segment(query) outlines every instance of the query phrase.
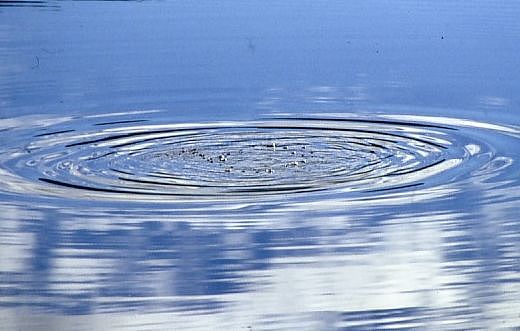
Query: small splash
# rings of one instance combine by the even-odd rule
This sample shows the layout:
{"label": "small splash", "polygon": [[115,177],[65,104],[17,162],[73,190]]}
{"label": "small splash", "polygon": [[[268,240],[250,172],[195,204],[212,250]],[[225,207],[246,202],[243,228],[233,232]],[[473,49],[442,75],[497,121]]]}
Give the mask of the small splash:
{"label": "small splash", "polygon": [[447,125],[406,116],[406,122],[379,117],[357,117],[349,118],[289,117],[252,121],[171,124],[162,122],[154,124],[151,120],[116,118],[97,123],[94,117],[90,126],[80,125],[79,119],[46,127],[18,146],[8,146],[9,153],[4,153],[2,178],[6,183],[7,191],[74,198],[82,198],[167,201],[174,199],[204,200],[249,199],[315,192],[365,195],[396,190],[411,190],[421,186],[431,186],[452,180],[490,162],[490,149],[485,142],[465,135],[461,127]]}

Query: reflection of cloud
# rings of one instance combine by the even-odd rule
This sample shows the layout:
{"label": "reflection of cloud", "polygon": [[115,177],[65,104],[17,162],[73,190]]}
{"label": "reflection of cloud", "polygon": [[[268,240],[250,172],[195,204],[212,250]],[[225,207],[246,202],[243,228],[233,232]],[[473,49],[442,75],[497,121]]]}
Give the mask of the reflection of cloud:
{"label": "reflection of cloud", "polygon": [[337,91],[337,88],[332,86],[313,86],[307,89],[313,93],[329,93]]}
{"label": "reflection of cloud", "polygon": [[[435,215],[402,219],[387,220],[378,235],[380,242],[370,251],[364,254],[328,254],[318,257],[304,256],[275,258],[271,262],[276,266],[272,269],[268,288],[252,298],[245,297],[248,309],[266,314],[294,314],[302,312],[323,311],[360,311],[386,309],[393,309],[401,307],[428,307],[438,309],[456,305],[459,294],[456,289],[445,288],[444,284],[452,282],[464,282],[463,278],[446,274],[443,270],[442,240],[443,236],[442,229],[447,215]],[[335,248],[342,248],[339,243]]]}
{"label": "reflection of cloud", "polygon": [[395,89],[408,87],[408,85],[406,82],[399,80],[388,80],[383,82],[383,86],[389,88],[393,88]]}
{"label": "reflection of cloud", "polygon": [[479,103],[483,106],[489,108],[500,108],[509,105],[509,100],[506,98],[495,96],[483,96],[479,98]]}
{"label": "reflection of cloud", "polygon": [[[8,327],[36,330],[43,330],[52,325],[65,329],[81,327],[103,330],[113,329],[140,330],[144,325],[151,330],[165,330],[174,325],[180,329],[202,330],[211,325],[218,329],[228,328],[237,329],[252,326],[266,327],[270,324],[303,329],[313,326],[329,329],[337,326],[354,327],[371,318],[365,312],[382,311],[374,322],[387,319],[387,323],[401,325],[409,318],[417,318],[418,311],[406,312],[403,307],[414,308],[428,307],[430,316],[436,309],[442,311],[463,302],[466,293],[447,284],[466,284],[470,276],[446,272],[448,264],[443,254],[446,243],[446,232],[458,218],[465,216],[440,213],[421,216],[413,213],[387,218],[378,226],[371,226],[364,231],[356,232],[355,220],[346,220],[349,230],[333,235],[336,230],[345,226],[339,217],[332,223],[327,222],[327,217],[314,219],[314,224],[328,223],[326,228],[302,231],[304,242],[288,235],[275,236],[276,231],[221,231],[215,228],[204,230],[200,234],[181,227],[157,227],[126,223],[118,231],[113,225],[101,226],[101,220],[95,221],[92,229],[88,229],[89,222],[80,222],[75,232],[72,219],[64,229],[65,240],[54,251],[55,258],[49,284],[59,304],[73,305],[87,293],[91,296],[92,315],[80,316],[50,316],[31,314],[20,320],[13,309],[0,309],[0,315]],[[208,273],[216,277],[215,270],[207,267],[213,258],[221,259],[225,256],[227,262],[221,261],[223,267],[236,270],[235,279],[247,283],[248,291],[226,291],[215,294],[179,294],[171,293],[171,285],[202,281],[196,273]],[[210,302],[217,299],[227,303],[214,311],[195,311],[189,302]],[[189,255],[200,263],[183,261],[196,267],[188,270],[189,274],[177,272],[186,266],[174,256],[185,251],[202,254]],[[87,245],[89,236],[100,236],[105,231],[111,241],[98,240],[98,246]],[[267,269],[255,268],[255,256],[271,263]],[[187,238],[189,242],[197,237],[205,240],[177,246],[176,239]],[[134,285],[147,286],[152,292],[134,292],[130,287]],[[137,313],[117,313],[118,309],[130,308],[137,308]],[[475,315],[457,316],[459,323],[464,323]],[[254,250],[256,245],[273,254],[259,254]],[[222,240],[207,242],[209,234]],[[118,290],[126,287],[131,295],[125,295]],[[122,229],[128,229],[128,235],[118,236]],[[388,316],[393,311],[402,311],[402,315]],[[316,315],[317,312],[328,312],[329,316]],[[204,257],[210,250],[217,254]],[[260,236],[264,237],[260,242],[254,240]],[[160,258],[173,253],[172,258]],[[136,268],[128,268],[127,264],[134,264]]]}
{"label": "reflection of cloud", "polygon": [[23,129],[34,128],[34,129],[47,127],[70,121],[73,118],[69,116],[49,117],[50,116],[33,115],[28,115],[24,116],[7,118],[0,119],[0,130],[15,129]]}
{"label": "reflection of cloud", "polygon": [[[99,256],[99,249],[83,247],[81,249],[63,248],[54,249],[55,258],[52,266],[51,280],[49,290],[53,293],[60,293],[68,296],[73,295],[81,295],[89,292],[98,290],[101,286],[103,282],[103,275],[107,275],[117,264],[116,258],[103,258]],[[96,255],[100,257],[92,259]]]}
{"label": "reflection of cloud", "polygon": [[341,96],[338,92],[337,88],[330,86],[315,86],[308,88],[308,90],[306,99],[310,102],[315,103],[332,103],[341,101]]}
{"label": "reflection of cloud", "polygon": [[0,273],[20,273],[26,271],[28,261],[31,257],[31,250],[34,245],[34,234],[22,230],[22,223],[18,220],[29,218],[33,218],[37,217],[38,213],[28,211],[12,205],[0,204]]}
{"label": "reflection of cloud", "polygon": [[354,84],[349,86],[343,87],[323,85],[318,85],[300,89],[290,89],[272,88],[265,91],[262,100],[256,103],[259,108],[265,108],[279,112],[293,111],[297,109],[303,110],[309,107],[314,107],[318,104],[321,106],[358,103],[366,101],[370,99],[370,95],[368,87],[362,84]]}

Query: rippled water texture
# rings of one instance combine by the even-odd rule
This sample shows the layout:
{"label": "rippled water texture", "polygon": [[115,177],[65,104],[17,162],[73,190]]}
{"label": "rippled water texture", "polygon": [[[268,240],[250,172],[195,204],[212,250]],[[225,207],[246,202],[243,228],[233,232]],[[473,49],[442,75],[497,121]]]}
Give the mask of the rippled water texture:
{"label": "rippled water texture", "polygon": [[[517,128],[446,118],[401,116],[408,121],[389,120],[384,117],[353,117],[278,118],[258,121],[167,124],[152,124],[150,119],[121,119],[75,118],[8,119],[3,128],[8,137],[31,137],[20,146],[5,146],[2,177],[7,193],[46,195],[67,198],[95,198],[101,200],[150,200],[162,202],[179,201],[202,202],[210,200],[227,204],[252,200],[259,204],[267,194],[268,199],[313,197],[326,203],[327,196],[340,193],[345,198],[352,192],[360,192],[353,197],[372,196],[372,193],[394,190],[412,191],[463,180],[507,168],[513,161],[501,146],[514,146],[518,133]],[[36,127],[8,127],[13,123],[47,123]],[[449,122],[463,124],[448,126]],[[489,144],[497,140],[496,147]],[[396,114],[389,119],[401,117]]]}
{"label": "rippled water texture", "polygon": [[510,4],[414,1],[272,2],[241,4],[226,1],[187,3],[151,1],[136,2],[0,1],[0,330],[367,330],[392,329],[471,330],[520,328],[520,93],[520,5]]}

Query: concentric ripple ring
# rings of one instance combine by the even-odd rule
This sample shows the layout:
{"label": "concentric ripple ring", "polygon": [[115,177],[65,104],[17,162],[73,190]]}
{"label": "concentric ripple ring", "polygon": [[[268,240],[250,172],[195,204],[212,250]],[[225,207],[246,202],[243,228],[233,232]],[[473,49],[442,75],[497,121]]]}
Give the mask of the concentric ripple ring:
{"label": "concentric ripple ring", "polygon": [[362,194],[404,189],[451,180],[464,172],[476,171],[492,159],[491,149],[485,142],[463,134],[460,127],[415,120],[403,121],[381,118],[272,118],[267,120],[174,124],[166,123],[152,124],[142,120],[122,120],[102,123],[94,122],[79,129],[73,121],[46,125],[33,132],[28,143],[21,146],[11,143],[3,153],[0,175],[4,191],[66,197],[108,199],[202,199],[235,199],[310,192],[355,192]]}

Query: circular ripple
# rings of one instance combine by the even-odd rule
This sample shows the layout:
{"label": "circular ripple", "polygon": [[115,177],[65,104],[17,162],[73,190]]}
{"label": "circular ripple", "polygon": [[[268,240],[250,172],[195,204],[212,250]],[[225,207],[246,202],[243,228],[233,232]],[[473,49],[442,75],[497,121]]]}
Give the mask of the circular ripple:
{"label": "circular ripple", "polygon": [[353,119],[283,118],[262,121],[145,125],[131,121],[122,121],[107,123],[94,123],[86,129],[78,130],[74,125],[55,131],[52,125],[32,138],[23,149],[12,147],[8,152],[1,175],[9,191],[28,192],[56,196],[137,199],[152,197],[164,200],[172,197],[221,199],[297,193],[315,191],[340,192],[376,192],[408,188],[448,180],[462,171],[461,163],[466,163],[466,172],[476,154],[486,155],[486,145],[461,135],[456,127],[411,121],[407,122],[357,118]]}

